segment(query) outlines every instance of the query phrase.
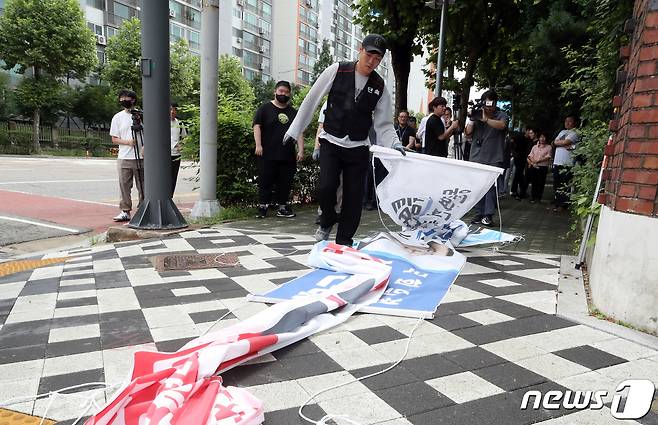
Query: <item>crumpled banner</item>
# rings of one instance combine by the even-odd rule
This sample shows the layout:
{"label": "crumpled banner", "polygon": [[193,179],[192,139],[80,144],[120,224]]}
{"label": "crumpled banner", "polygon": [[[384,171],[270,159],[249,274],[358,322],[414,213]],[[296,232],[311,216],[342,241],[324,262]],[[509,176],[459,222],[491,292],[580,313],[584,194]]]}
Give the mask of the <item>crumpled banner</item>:
{"label": "crumpled banner", "polygon": [[263,404],[243,389],[222,386],[220,377],[213,376],[247,361],[296,342],[313,334],[340,324],[362,307],[377,301],[386,289],[392,268],[379,259],[345,246],[328,244],[321,254],[328,263],[339,264],[353,275],[342,283],[320,294],[305,296],[275,305],[237,324],[192,340],[175,353],[136,352],[130,382],[117,392],[102,410],[87,420],[86,425],[257,425],[263,422]]}

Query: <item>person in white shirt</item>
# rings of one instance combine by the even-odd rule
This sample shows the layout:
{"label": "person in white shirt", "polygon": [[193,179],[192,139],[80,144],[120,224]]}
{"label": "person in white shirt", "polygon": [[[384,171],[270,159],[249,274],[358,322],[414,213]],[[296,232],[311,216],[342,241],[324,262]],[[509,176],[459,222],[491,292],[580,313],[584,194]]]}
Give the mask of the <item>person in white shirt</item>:
{"label": "person in white shirt", "polygon": [[[391,121],[392,111],[391,99],[383,79],[375,70],[380,63],[386,51],[386,40],[379,34],[370,34],[363,39],[357,61],[336,63],[325,69],[310,89],[284,138],[283,143],[290,143],[299,138],[312,119],[314,113],[324,96],[328,94],[327,106],[323,128],[319,136],[320,146],[320,172],[319,195],[322,212],[320,226],[315,234],[316,240],[328,240],[332,227],[337,223],[336,243],[348,246],[353,245],[353,239],[360,222],[366,175],[369,169],[369,131],[373,125],[380,145],[393,148],[404,154],[404,148],[396,134]],[[335,211],[336,195],[341,173],[343,174],[343,194],[342,211],[339,218]]]}
{"label": "person in white shirt", "polygon": [[182,146],[181,144],[184,138],[187,137],[187,132],[185,128],[177,118],[177,109],[178,105],[172,102],[170,110],[171,130],[171,162],[172,176],[171,193],[172,199],[175,189],[181,161],[181,150]]}
{"label": "person in white shirt", "polygon": [[575,130],[578,125],[578,118],[574,115],[570,115],[565,118],[564,126],[566,128],[560,132],[552,144],[555,148],[553,164],[553,175],[555,198],[555,204],[554,211],[561,209],[566,209],[570,195],[570,183],[572,178],[573,152],[579,140],[578,134]]}
{"label": "person in white shirt", "polygon": [[133,115],[131,111],[135,106],[137,99],[136,93],[130,90],[122,89],[119,93],[119,102],[124,109],[115,114],[112,119],[109,133],[112,138],[112,143],[119,146],[117,163],[120,193],[121,198],[119,203],[120,213],[112,219],[117,222],[129,221],[132,208],[131,192],[134,178],[139,195],[139,201],[142,202],[144,198],[143,186],[144,184],[143,161],[141,153],[138,149],[143,149],[143,140],[139,141],[139,147],[132,129],[133,121]]}

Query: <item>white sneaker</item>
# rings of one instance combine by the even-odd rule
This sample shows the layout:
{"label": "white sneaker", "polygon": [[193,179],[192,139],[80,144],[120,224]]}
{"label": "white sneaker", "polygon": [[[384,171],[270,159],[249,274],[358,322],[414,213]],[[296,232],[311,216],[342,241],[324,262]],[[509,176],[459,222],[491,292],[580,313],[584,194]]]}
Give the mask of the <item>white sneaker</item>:
{"label": "white sneaker", "polygon": [[116,222],[121,222],[130,221],[130,216],[127,212],[123,211],[122,211],[112,219]]}

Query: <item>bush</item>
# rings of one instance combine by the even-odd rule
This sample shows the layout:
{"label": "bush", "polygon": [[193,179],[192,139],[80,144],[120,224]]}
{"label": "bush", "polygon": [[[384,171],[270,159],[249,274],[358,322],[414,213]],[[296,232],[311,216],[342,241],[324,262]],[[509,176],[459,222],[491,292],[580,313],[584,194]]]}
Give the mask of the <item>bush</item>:
{"label": "bush", "polygon": [[589,213],[597,214],[599,209],[598,203],[593,210],[591,204],[598,179],[604,154],[604,148],[608,138],[609,132],[605,123],[598,121],[594,121],[588,125],[583,127],[579,131],[581,139],[574,151],[574,156],[578,160],[572,169],[573,175],[573,191],[571,195],[572,209],[578,218],[585,218]]}
{"label": "bush", "polygon": [[4,154],[21,155],[27,155],[31,153],[32,149],[32,144],[31,133],[13,130],[8,130],[5,128],[0,128],[0,153]]}

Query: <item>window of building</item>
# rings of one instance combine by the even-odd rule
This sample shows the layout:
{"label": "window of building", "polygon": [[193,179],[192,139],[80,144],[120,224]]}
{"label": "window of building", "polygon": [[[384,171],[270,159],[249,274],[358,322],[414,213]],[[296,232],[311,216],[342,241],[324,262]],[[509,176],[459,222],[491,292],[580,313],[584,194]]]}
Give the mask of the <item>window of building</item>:
{"label": "window of building", "polygon": [[271,17],[272,13],[272,6],[266,3],[263,3],[262,6],[262,12],[263,16],[269,19]]}
{"label": "window of building", "polygon": [[243,19],[243,13],[240,9],[236,8],[233,8],[233,16],[239,19]]}
{"label": "window of building", "polygon": [[238,57],[242,57],[242,49],[240,49],[233,47],[233,55]]}
{"label": "window of building", "polygon": [[243,65],[251,68],[258,69],[259,67],[259,55],[249,51],[245,50],[243,52]]}
{"label": "window of building", "polygon": [[258,31],[258,17],[255,15],[248,12],[244,12],[244,17],[243,19],[245,24],[247,28],[253,31]]}
{"label": "window of building", "polygon": [[185,38],[185,29],[175,24],[171,23],[170,26],[170,40],[172,41],[176,41],[182,38]]}
{"label": "window of building", "polygon": [[96,51],[97,56],[99,65],[103,65],[105,62],[105,53],[102,51]]}
{"label": "window of building", "polygon": [[[105,8],[105,1],[103,0],[87,0],[86,3],[89,6],[97,9],[104,10]],[[4,0],[0,0],[0,8],[4,7],[3,6]]]}
{"label": "window of building", "polygon": [[107,38],[113,37],[119,31],[116,28],[108,26],[106,29]]}
{"label": "window of building", "polygon": [[198,49],[200,48],[200,33],[196,31],[189,31],[189,43],[191,48]]}
{"label": "window of building", "polygon": [[130,10],[131,9],[127,6],[117,2],[114,2],[113,8],[114,12],[114,14],[123,18],[127,19],[131,17]]}
{"label": "window of building", "polygon": [[87,24],[89,28],[94,34],[99,35],[104,35],[103,30],[103,26],[101,25],[99,25],[89,22]]}

